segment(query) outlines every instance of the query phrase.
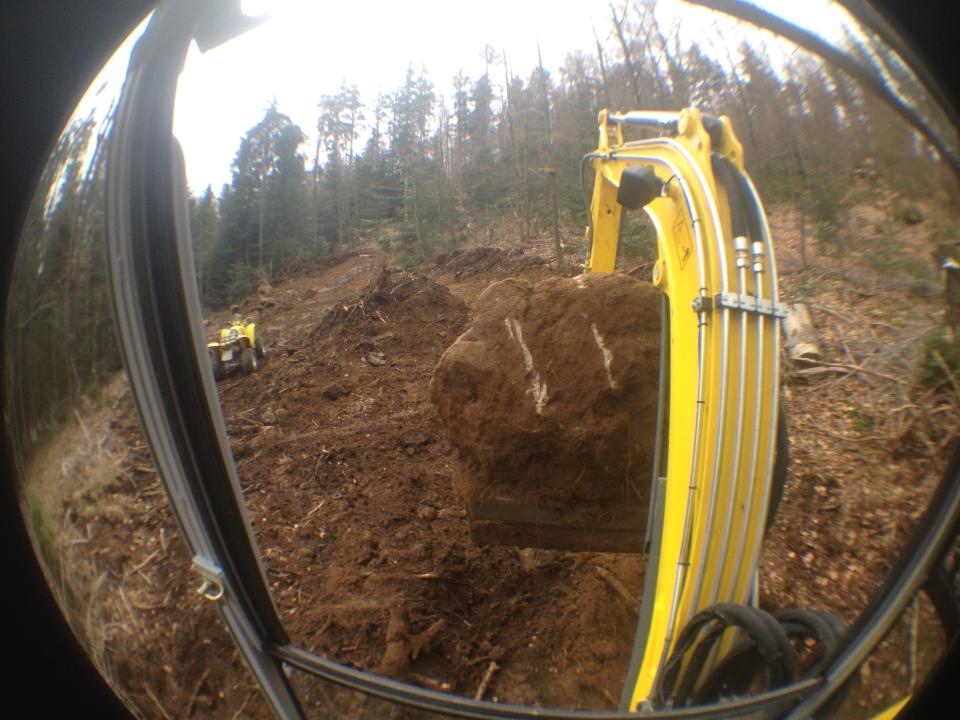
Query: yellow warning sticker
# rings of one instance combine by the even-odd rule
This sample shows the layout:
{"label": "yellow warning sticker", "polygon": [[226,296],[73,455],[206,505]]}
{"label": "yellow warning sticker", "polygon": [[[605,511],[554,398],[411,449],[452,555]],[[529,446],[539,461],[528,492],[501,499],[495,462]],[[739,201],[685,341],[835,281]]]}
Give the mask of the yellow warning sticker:
{"label": "yellow warning sticker", "polygon": [[692,240],[689,227],[685,219],[682,209],[678,209],[677,214],[673,223],[672,229],[675,246],[681,270],[683,270],[693,251]]}

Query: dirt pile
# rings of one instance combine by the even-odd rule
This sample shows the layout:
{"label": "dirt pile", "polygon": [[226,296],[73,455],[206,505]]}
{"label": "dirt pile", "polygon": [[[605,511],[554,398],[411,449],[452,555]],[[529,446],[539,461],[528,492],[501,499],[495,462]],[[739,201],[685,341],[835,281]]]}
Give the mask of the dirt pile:
{"label": "dirt pile", "polygon": [[[388,323],[387,315],[398,312],[413,329],[441,325],[454,327],[465,320],[468,312],[466,305],[445,287],[424,276],[408,272],[394,266],[384,266],[354,300],[332,304],[323,314],[311,334],[313,338],[334,331],[340,334],[354,332],[378,337],[384,334],[383,329]],[[372,341],[368,350],[374,350]]]}
{"label": "dirt pile", "polygon": [[[268,345],[268,361],[257,374],[233,376],[217,384],[244,495],[278,609],[293,643],[331,660],[429,688],[500,702],[587,710],[616,708],[628,666],[644,584],[645,556],[477,546],[453,484],[460,462],[427,391],[441,355],[477,315],[477,296],[492,282],[516,273],[500,271],[455,279],[442,271],[433,278],[452,293],[396,269],[382,270],[386,256],[365,247],[327,270],[306,268],[274,284],[259,322]],[[797,270],[784,278],[785,301],[815,295],[814,320],[824,358],[837,372],[803,378],[788,370],[783,389],[791,430],[791,461],[783,503],[765,542],[759,574],[761,607],[770,611],[795,606],[832,610],[853,623],[882,581],[933,491],[960,423],[955,393],[908,388],[899,380],[942,308],[942,300],[915,298],[888,284],[870,288],[829,273],[837,259],[810,248],[811,270],[801,269],[797,215],[775,211],[770,220],[780,256],[793,256]],[[37,492],[51,512],[30,519],[43,524],[64,569],[78,601],[72,622],[141,717],[273,718],[210,603],[193,592],[190,558],[157,477],[130,397],[108,412],[80,413],[42,455]],[[897,700],[930,667],[945,643],[925,599],[909,610],[863,668],[864,693],[850,693],[846,717],[867,717]],[[522,384],[515,412],[528,411],[533,429],[594,420],[557,414],[564,401],[557,364],[579,367],[573,391],[585,394],[602,371],[593,334],[575,334],[582,358],[571,350],[548,363],[529,320],[516,313],[525,343],[548,391],[541,418]],[[390,711],[379,701],[293,673],[303,705],[312,717],[386,717]],[[632,305],[615,296],[588,311],[612,357],[612,378],[620,380],[623,338],[614,334]],[[527,270],[525,277],[538,281],[573,269],[552,264]],[[520,346],[502,340],[503,362],[522,363]],[[104,484],[88,485],[82,480],[115,463]],[[565,323],[581,317],[560,306],[553,313]],[[470,408],[465,388],[448,401]],[[486,416],[461,412],[460,423]],[[648,385],[656,383],[652,351]],[[476,389],[489,405],[490,387]],[[488,431],[505,416],[493,413]],[[851,269],[866,266],[852,254]],[[596,483],[586,472],[579,485]],[[635,481],[648,484],[644,468]]]}
{"label": "dirt pile", "polygon": [[[427,390],[441,355],[470,324],[475,278],[451,288],[382,264],[382,257],[355,257],[313,278],[299,278],[274,288],[282,300],[262,321],[277,349],[261,372],[218,383],[244,494],[281,616],[292,640],[310,651],[346,664],[426,687],[473,697],[484,687],[488,700],[596,710],[615,707],[631,650],[637,603],[626,603],[613,586],[621,583],[637,599],[642,589],[644,557],[476,546],[453,483],[454,456]],[[334,714],[327,693],[306,682],[310,696],[303,701],[318,718]],[[345,705],[336,709],[342,717],[380,717],[383,709]]]}
{"label": "dirt pile", "polygon": [[622,274],[591,274],[532,283],[512,278],[493,284],[478,298],[476,323],[443,354],[431,384],[431,396],[459,459],[454,481],[471,517],[471,536],[477,543],[601,551],[641,551],[655,432],[660,326],[659,294],[652,286]]}
{"label": "dirt pile", "polygon": [[441,270],[459,278],[497,271],[504,272],[517,272],[547,264],[549,260],[538,255],[525,255],[521,248],[506,249],[492,246],[482,246],[455,251],[436,257],[436,264]]}

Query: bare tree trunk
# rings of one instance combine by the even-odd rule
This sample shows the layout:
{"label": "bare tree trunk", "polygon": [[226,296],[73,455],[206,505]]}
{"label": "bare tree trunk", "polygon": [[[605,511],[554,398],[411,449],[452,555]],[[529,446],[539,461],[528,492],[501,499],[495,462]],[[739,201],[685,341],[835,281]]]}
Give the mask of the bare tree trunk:
{"label": "bare tree trunk", "polygon": [[616,10],[611,2],[610,7],[613,22],[622,51],[624,58],[624,63],[627,68],[634,94],[637,107],[642,107],[642,101],[637,72],[633,63],[630,50],[623,31],[623,25],[626,15],[627,6],[624,7],[624,17],[618,20]]}
{"label": "bare tree trunk", "polygon": [[[549,174],[554,214],[554,246],[556,262],[560,265],[563,259],[563,251],[560,234],[559,190],[556,169],[554,165],[549,91],[543,66],[541,49],[538,43],[538,62],[542,86],[543,112],[545,120],[547,152],[549,167]],[[597,40],[598,54],[601,58],[601,70],[603,73],[602,55],[599,40]],[[604,88],[606,84],[604,79]]]}
{"label": "bare tree trunk", "polygon": [[423,260],[424,252],[421,227],[417,203],[417,187],[415,178],[411,177],[413,192],[413,207],[415,227],[419,257]]}
{"label": "bare tree trunk", "polygon": [[[797,137],[799,133],[796,127],[795,119],[785,103],[780,103],[785,129],[785,134],[788,140],[800,182],[800,190],[803,199],[798,203],[799,209],[800,251],[803,269],[808,270],[808,261],[805,229],[805,215],[803,209],[803,202],[810,194],[810,182],[803,156]],[[802,103],[795,82],[791,82],[792,78],[788,77],[784,83],[785,87],[793,87],[794,91],[792,99],[794,107],[799,111]],[[789,67],[785,70],[789,74]]]}
{"label": "bare tree trunk", "polygon": [[529,155],[528,151],[529,141],[529,107],[525,113],[524,111],[521,173],[522,205],[523,220],[522,225],[523,239],[527,240],[531,231],[532,221],[532,217],[529,186]]}
{"label": "bare tree trunk", "polygon": [[263,258],[264,252],[263,248],[264,232],[264,216],[265,194],[265,189],[261,182],[258,213],[258,268],[263,270]]}
{"label": "bare tree trunk", "polygon": [[559,192],[559,184],[556,169],[551,167],[551,181],[553,201],[554,219],[554,248],[556,261],[559,266],[563,261],[563,248],[560,233],[560,215]]}
{"label": "bare tree trunk", "polygon": [[336,174],[336,188],[335,188],[337,220],[337,239],[338,247],[342,248],[344,245],[344,217],[345,213],[344,208],[344,194],[343,187],[344,179],[343,164],[340,152],[339,138],[339,134],[333,135],[334,149],[334,166]]}
{"label": "bare tree trunk", "polygon": [[[743,84],[737,69],[737,65],[734,61],[729,49],[729,45],[721,43],[725,51],[728,63],[734,84],[737,99],[740,106],[743,122],[746,128],[750,147],[754,149],[758,148],[757,137],[752,120],[750,111],[746,103],[746,96],[743,88]],[[716,22],[713,22],[714,37],[722,37],[722,34]]]}
{"label": "bare tree trunk", "polygon": [[[671,53],[668,44],[667,39],[661,30],[655,16],[655,12],[647,11],[644,22],[649,24],[648,39],[650,32],[656,36],[661,52],[666,62],[671,86],[669,95],[665,96],[664,100],[673,104],[686,104],[690,101],[687,78],[683,68],[677,59],[677,53]],[[658,71],[656,75],[662,86],[662,79]],[[679,26],[676,30],[679,34]]]}
{"label": "bare tree trunk", "polygon": [[354,168],[355,164],[354,143],[356,132],[356,110],[352,109],[350,114],[349,129],[349,142],[347,164],[347,191],[345,203],[346,207],[345,213],[356,219],[359,215],[359,209],[355,201],[356,195],[356,190],[354,184]]}
{"label": "bare tree trunk", "polygon": [[802,209],[799,212],[799,220],[800,250],[803,270],[808,270],[809,268],[807,253],[807,246],[805,230],[805,215]]}
{"label": "bare tree trunk", "polygon": [[444,176],[451,181],[453,174],[451,152],[449,117],[445,103],[441,96],[439,110],[437,111],[438,133],[438,147]]}
{"label": "bare tree trunk", "polygon": [[514,125],[514,119],[515,111],[513,107],[513,99],[510,92],[510,81],[507,57],[503,51],[503,59],[506,99],[503,103],[503,113],[506,118],[511,147],[516,190],[519,195],[520,208],[518,213],[521,227],[521,238],[524,242],[528,239],[529,227],[529,209],[526,195],[526,148],[519,152]]}
{"label": "bare tree trunk", "polygon": [[[604,56],[602,46],[595,29],[592,27],[595,40],[599,67],[601,75],[602,87],[604,102],[604,107],[610,108],[611,102]],[[540,66],[542,70],[542,58],[540,58]],[[539,55],[539,44],[538,46],[538,57]]]}
{"label": "bare tree trunk", "polygon": [[659,102],[665,105],[670,105],[672,94],[659,70],[659,61],[654,51],[649,28],[644,37],[643,43],[641,47],[641,63],[644,56],[648,58],[650,66],[654,68],[652,74],[656,81],[659,94]]}
{"label": "bare tree trunk", "polygon": [[315,151],[313,174],[313,189],[312,198],[313,220],[313,242],[315,251],[319,249],[319,192],[320,172],[319,159],[320,155],[321,139],[319,132]]}

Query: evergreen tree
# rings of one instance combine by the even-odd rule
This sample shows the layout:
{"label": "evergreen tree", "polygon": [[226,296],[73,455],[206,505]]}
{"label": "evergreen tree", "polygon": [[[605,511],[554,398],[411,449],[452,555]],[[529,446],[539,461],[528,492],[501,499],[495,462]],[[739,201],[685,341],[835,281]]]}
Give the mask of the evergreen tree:
{"label": "evergreen tree", "polygon": [[298,127],[272,103],[266,112],[263,119],[242,138],[232,166],[232,181],[223,190],[220,200],[220,221],[218,239],[207,268],[205,301],[213,305],[231,302],[250,292],[260,280],[266,279],[310,246],[310,238],[305,157],[299,150],[306,138]]}
{"label": "evergreen tree", "polygon": [[212,187],[208,185],[200,199],[190,198],[190,213],[191,229],[198,286],[201,297],[205,297],[208,282],[209,266],[218,235],[219,217],[217,202]]}

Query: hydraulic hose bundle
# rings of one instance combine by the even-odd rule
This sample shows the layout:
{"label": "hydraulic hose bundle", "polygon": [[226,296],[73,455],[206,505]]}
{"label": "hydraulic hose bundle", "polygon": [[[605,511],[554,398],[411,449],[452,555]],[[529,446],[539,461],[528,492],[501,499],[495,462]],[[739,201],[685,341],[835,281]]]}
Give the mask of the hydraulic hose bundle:
{"label": "hydraulic hose bundle", "polygon": [[[601,113],[598,149],[586,157],[596,171],[590,207],[591,247],[588,270],[611,273],[615,268],[623,209],[644,210],[656,227],[658,254],[652,280],[664,295],[664,313],[657,448],[662,448],[654,462],[648,535],[649,558],[640,620],[622,705],[625,710],[703,692],[701,680],[731,649],[731,633],[710,634],[709,643],[698,631],[685,631],[700,613],[723,608],[707,618],[752,628],[756,648],[768,648],[760,629],[777,638],[776,622],[760,619],[757,609],[732,610],[754,602],[760,544],[782,495],[788,443],[779,397],[779,324],[786,311],[779,301],[775,257],[762,206],[743,167],[742,149],[727,118],[712,118],[691,107],[678,113],[660,112]],[[710,646],[693,652],[694,658],[666,667],[684,642]],[[631,126],[656,136],[626,142],[623,127]],[[769,679],[772,684],[794,675],[787,666]],[[664,691],[667,671],[681,684]],[[697,669],[692,681],[685,670],[692,661]],[[790,657],[783,646],[777,657]]]}
{"label": "hydraulic hose bundle", "polygon": [[[847,628],[840,618],[830,612],[795,608],[771,613],[752,606],[721,603],[698,613],[680,634],[672,654],[663,667],[656,686],[652,704],[658,707],[676,707],[707,704],[731,697],[739,697],[784,686],[800,678],[816,674],[825,658],[836,650]],[[720,652],[723,641],[735,635],[732,648],[707,670],[708,658]]]}

